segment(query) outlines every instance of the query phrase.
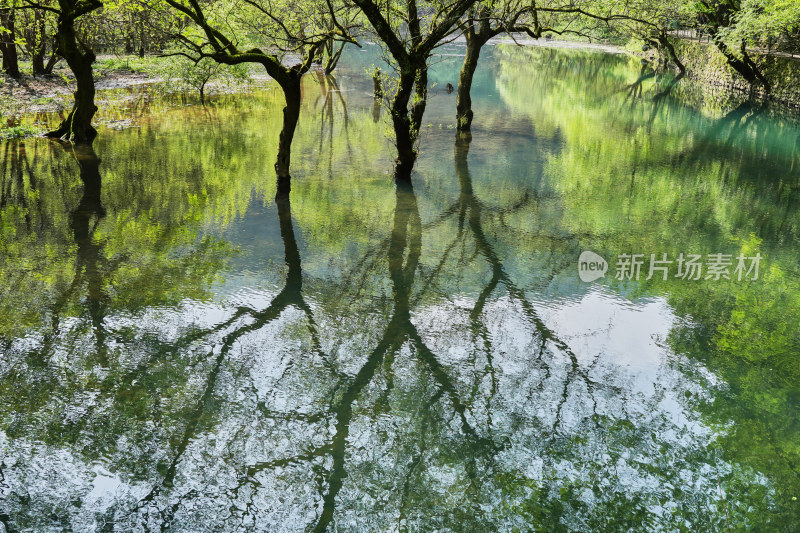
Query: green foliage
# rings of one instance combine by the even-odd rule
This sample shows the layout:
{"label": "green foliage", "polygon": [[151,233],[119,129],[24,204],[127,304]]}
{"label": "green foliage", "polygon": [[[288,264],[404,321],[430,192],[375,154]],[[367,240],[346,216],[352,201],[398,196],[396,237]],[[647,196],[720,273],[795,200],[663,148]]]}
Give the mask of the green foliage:
{"label": "green foliage", "polygon": [[95,70],[100,72],[107,71],[123,71],[152,74],[156,73],[161,59],[150,56],[139,57],[138,55],[121,55],[119,56],[110,56],[98,58],[94,64]]}
{"label": "green foliage", "polygon": [[0,127],[0,139],[18,139],[37,135],[42,133],[41,129],[34,126],[23,123],[15,125]]}
{"label": "green foliage", "polygon": [[[730,26],[722,28],[721,33],[722,37],[730,43],[735,45],[742,41],[752,45],[783,48],[792,51],[800,50],[797,46],[796,36],[800,33],[800,4],[794,0],[744,0],[737,5],[738,9],[732,13]],[[787,41],[785,46],[781,46],[781,41]]]}
{"label": "green foliage", "polygon": [[176,55],[163,58],[157,66],[156,71],[163,79],[165,86],[182,90],[198,91],[203,98],[207,84],[217,84],[229,86],[246,84],[250,82],[250,69],[248,64],[227,65],[217,62],[210,58],[205,58],[195,61],[180,55]]}

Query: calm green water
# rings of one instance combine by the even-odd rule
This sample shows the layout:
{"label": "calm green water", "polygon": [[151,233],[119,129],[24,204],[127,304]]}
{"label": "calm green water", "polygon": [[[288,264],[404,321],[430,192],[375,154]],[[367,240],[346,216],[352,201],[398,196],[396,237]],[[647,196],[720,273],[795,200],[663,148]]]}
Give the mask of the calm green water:
{"label": "calm green water", "polygon": [[[476,128],[471,141],[454,139],[454,97],[441,88],[457,79],[460,49],[453,44],[437,64],[412,190],[391,181],[393,153],[384,111],[374,105],[364,68],[374,61],[374,49],[350,52],[334,83],[308,75],[304,111],[294,145],[292,200],[275,201],[273,169],[283,97],[273,86],[216,98],[205,108],[185,99],[143,94],[100,118],[117,121],[133,108],[137,118],[123,130],[104,127],[92,150],[71,150],[39,138],[2,144],[0,205],[0,520],[8,531],[473,531],[795,531],[800,520],[800,214],[800,128],[788,117],[649,72],[629,58],[582,51],[488,47],[475,87]],[[676,276],[678,255],[730,254],[729,278],[693,280]],[[578,256],[588,249],[609,261],[607,275],[590,283],[579,279]],[[620,254],[644,254],[642,275],[618,278]],[[649,274],[650,254],[672,260],[666,276]],[[738,255],[760,258],[758,274],[736,271]]]}

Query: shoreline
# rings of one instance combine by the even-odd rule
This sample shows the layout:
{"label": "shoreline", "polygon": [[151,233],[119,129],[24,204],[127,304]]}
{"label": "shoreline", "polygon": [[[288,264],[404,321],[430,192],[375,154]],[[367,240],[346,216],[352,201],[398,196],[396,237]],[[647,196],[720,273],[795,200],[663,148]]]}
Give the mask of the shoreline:
{"label": "shoreline", "polygon": [[[21,119],[26,116],[63,112],[71,108],[75,82],[71,72],[62,62],[52,75],[35,77],[26,73],[19,81],[0,74],[0,115],[4,120],[3,128],[15,128],[21,124]],[[486,45],[515,45],[530,47],[593,51],[601,53],[638,57],[648,62],[652,59],[617,45],[556,39],[534,39],[526,35],[504,36],[491,38]],[[108,91],[133,88],[161,83],[163,79],[154,74],[139,70],[95,67],[95,79],[98,105],[103,106]],[[716,83],[688,74],[688,80],[738,95],[747,93],[736,87]],[[242,92],[237,88],[232,88],[223,83],[212,82],[208,85],[207,94],[230,93]],[[785,103],[781,99],[767,98],[768,102],[791,115],[797,115],[796,103]],[[253,73],[246,89],[251,89],[253,83],[262,83],[270,78],[264,73]],[[38,132],[26,131],[21,134],[13,135],[0,135],[0,139],[34,135]],[[98,56],[98,61],[113,59],[119,60],[118,56]],[[462,44],[464,38],[460,37],[450,42]]]}
{"label": "shoreline", "polygon": [[611,44],[564,40],[558,39],[534,39],[526,35],[516,35],[514,38],[504,35],[490,39],[487,44],[515,44],[523,46],[529,46],[545,48],[573,49],[578,50],[591,50],[613,54],[622,55],[631,53],[620,46]]}

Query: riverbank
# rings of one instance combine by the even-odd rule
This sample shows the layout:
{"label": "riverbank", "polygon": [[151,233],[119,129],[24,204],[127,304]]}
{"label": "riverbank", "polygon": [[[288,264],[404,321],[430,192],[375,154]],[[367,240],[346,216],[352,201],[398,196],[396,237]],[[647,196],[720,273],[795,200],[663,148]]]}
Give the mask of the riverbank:
{"label": "riverbank", "polygon": [[[74,88],[74,77],[62,61],[50,76],[34,77],[25,73],[19,81],[0,74],[0,138],[18,137],[40,134],[43,114],[63,112],[71,107]],[[141,58],[134,56],[100,56],[95,65],[95,74],[98,106],[104,107],[121,100],[138,98],[139,91],[119,91],[162,82],[163,59],[151,56]],[[681,40],[676,45],[679,55],[687,66],[687,77],[713,91],[717,100],[720,92],[731,93],[727,96],[738,98],[751,96],[748,85],[726,65],[723,57],[713,47],[703,43]],[[800,107],[800,61],[774,56],[757,56],[757,60],[769,76],[777,80],[770,101],[795,114]],[[642,52],[614,44],[555,39],[533,39],[526,35],[493,37],[488,45],[517,45],[521,46],[594,51],[611,54],[627,54],[651,60],[655,59],[654,51]],[[242,85],[211,81],[205,93],[235,92],[250,89],[250,84]],[[261,69],[252,69],[248,76],[251,82],[263,83],[269,79]],[[757,90],[752,96],[764,97]]]}
{"label": "riverbank", "polygon": [[[800,107],[800,60],[787,54],[761,52],[757,50],[750,51],[751,57],[772,84],[772,90],[768,97],[764,92],[762,87],[753,87],[727,64],[725,57],[719,52],[713,44],[686,39],[676,39],[674,45],[678,55],[687,68],[686,77],[704,86],[704,93],[713,93],[716,100],[723,96],[727,91],[729,97],[761,99],[778,108],[796,115]],[[633,55],[655,63],[660,59],[656,50],[641,51],[630,45],[626,47],[610,44],[565,40],[532,39],[525,36],[517,36],[513,39],[503,36],[491,41],[497,44],[514,44],[552,48],[594,50],[606,53]]]}
{"label": "riverbank", "polygon": [[[56,113],[64,113],[72,107],[75,78],[63,62],[58,64],[51,75],[33,77],[26,73],[18,80],[0,74],[0,139],[20,137],[41,134],[46,126],[47,116]],[[194,80],[198,73],[186,74],[167,58],[148,56],[141,58],[137,56],[99,56],[94,66],[96,92],[95,102],[101,110],[117,106],[121,103],[140,99],[145,86],[165,85],[153,91],[178,92],[182,89],[188,94],[199,94],[197,88],[189,86],[183,78]],[[241,77],[227,77],[216,72],[209,74],[210,78],[204,87],[205,95],[249,91],[256,85],[267,83],[270,79],[263,70],[253,66]]]}
{"label": "riverbank", "polygon": [[[0,83],[0,112],[5,116],[15,116],[23,114],[39,113],[59,111],[70,105],[74,88],[74,78],[67,69],[52,75],[35,77],[28,75],[24,75],[18,80],[3,76]],[[127,88],[161,81],[160,79],[146,73],[120,70],[106,72],[96,78],[96,87],[98,91],[112,89]]]}
{"label": "riverbank", "polygon": [[[759,98],[765,98],[763,87],[751,87],[749,83],[729,66],[724,57],[713,44],[687,40],[678,40],[675,46],[676,52],[687,67],[687,76],[702,83],[716,86],[726,90],[741,92]],[[749,53],[754,62],[773,86],[768,99],[772,103],[797,111],[800,107],[800,60],[785,55],[761,53],[754,51]]]}
{"label": "riverbank", "polygon": [[544,38],[540,39],[534,39],[524,34],[522,35],[515,35],[513,38],[505,35],[494,38],[489,41],[490,44],[514,44],[524,46],[534,46],[550,48],[571,49],[584,49],[600,51],[613,54],[624,54],[629,53],[624,47],[613,44],[573,40],[551,39]]}

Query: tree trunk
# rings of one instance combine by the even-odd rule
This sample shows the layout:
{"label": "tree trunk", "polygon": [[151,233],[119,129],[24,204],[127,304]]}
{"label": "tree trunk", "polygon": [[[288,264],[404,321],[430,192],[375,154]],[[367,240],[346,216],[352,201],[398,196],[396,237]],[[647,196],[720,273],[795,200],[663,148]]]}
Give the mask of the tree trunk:
{"label": "tree trunk", "polygon": [[142,16],[140,13],[139,24],[138,22],[139,30],[139,49],[138,54],[140,58],[143,58],[145,55],[146,37],[145,39],[144,23],[141,18]]}
{"label": "tree trunk", "polygon": [[[427,67],[423,61],[421,64],[414,64],[401,67],[400,79],[397,92],[392,102],[391,111],[398,153],[395,170],[395,180],[410,181],[411,172],[417,157],[415,146],[419,133],[427,101]],[[414,101],[409,109],[409,104],[413,93]]]}
{"label": "tree trunk", "polygon": [[768,95],[771,91],[771,85],[763,75],[758,67],[747,54],[744,41],[742,41],[740,51],[742,55],[741,59],[736,56],[722,39],[715,29],[710,31],[710,35],[717,48],[723,55],[726,59],[727,63],[743,77],[750,85],[760,83]]}
{"label": "tree trunk", "polygon": [[[326,75],[330,75],[335,69],[341,57],[344,47],[346,43],[342,42],[337,50],[328,56],[325,67],[324,72]],[[331,50],[333,48],[331,44]]]}
{"label": "tree trunk", "polygon": [[73,107],[69,114],[56,129],[46,134],[47,137],[60,138],[77,143],[92,142],[97,134],[91,123],[97,108],[94,102],[95,90],[92,65],[95,59],[94,53],[89,50],[80,51],[74,29],[74,19],[62,13],[59,17],[57,35],[57,51],[66,61],[75,76],[77,87],[74,93],[74,100]]}
{"label": "tree trunk", "polygon": [[44,58],[46,47],[46,34],[44,14],[41,10],[34,10],[34,17],[33,40],[31,50],[32,72],[33,76],[42,75],[46,74],[45,69]]}
{"label": "tree trunk", "polygon": [[685,66],[678,57],[674,47],[670,41],[666,33],[661,33],[658,37],[658,43],[663,50],[666,50],[667,54],[669,57],[677,67],[681,76],[685,74],[686,70]]}
{"label": "tree trunk", "polygon": [[381,98],[377,97],[374,97],[373,100],[372,114],[373,122],[377,124],[380,118],[381,107],[382,105]]}
{"label": "tree trunk", "polygon": [[476,71],[481,50],[486,41],[473,35],[467,34],[466,55],[460,72],[457,93],[457,117],[457,131],[470,131],[473,118],[472,104],[471,99],[471,87],[475,71]]}
{"label": "tree trunk", "polygon": [[410,110],[413,140],[416,142],[422,125],[423,118],[427,103],[428,77],[427,66],[423,64],[417,68],[417,73],[415,79],[415,84],[414,101]]}
{"label": "tree trunk", "polygon": [[11,10],[0,15],[0,24],[9,31],[0,33],[0,51],[2,54],[2,67],[4,72],[9,76],[18,80],[21,76],[18,63],[18,55],[15,40],[15,12]]}
{"label": "tree trunk", "polygon": [[286,104],[283,110],[283,124],[279,139],[278,155],[275,166],[277,181],[278,194],[288,194],[291,186],[290,168],[291,156],[291,147],[295,130],[299,119],[301,100],[301,84],[302,74],[293,71],[289,73],[286,79],[279,81],[284,94]]}
{"label": "tree trunk", "polygon": [[749,68],[753,74],[762,85],[766,94],[770,93],[772,88],[770,83],[763,74],[760,69],[752,60],[746,50],[745,42],[742,40],[741,47],[742,60]]}
{"label": "tree trunk", "polygon": [[44,59],[44,50],[42,45],[37,45],[31,57],[32,65],[32,76],[40,76],[46,74]]}
{"label": "tree trunk", "polygon": [[59,57],[55,50],[55,41],[54,43],[53,50],[44,68],[44,74],[49,75],[53,73],[54,68],[58,61]]}
{"label": "tree trunk", "polygon": [[380,69],[376,69],[373,73],[372,79],[373,81],[373,96],[376,98],[381,98],[383,95],[383,89],[382,84],[381,73]]}

